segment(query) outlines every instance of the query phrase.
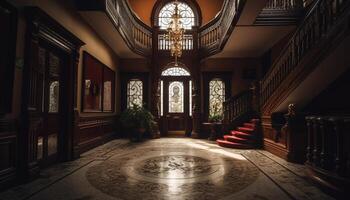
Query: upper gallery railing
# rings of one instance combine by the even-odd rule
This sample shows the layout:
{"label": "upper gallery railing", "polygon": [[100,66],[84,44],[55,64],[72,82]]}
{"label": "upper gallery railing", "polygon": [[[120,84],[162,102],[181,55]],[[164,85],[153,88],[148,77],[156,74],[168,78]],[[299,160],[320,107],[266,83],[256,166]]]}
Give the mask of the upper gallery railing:
{"label": "upper gallery railing", "polygon": [[318,0],[311,8],[307,15],[281,53],[262,80],[260,88],[261,95],[260,100],[261,106],[264,106],[268,101],[271,96],[280,85],[287,77],[301,62],[308,52],[322,41],[326,40],[333,27],[335,26],[338,19],[342,14],[349,0]]}
{"label": "upper gallery railing", "polygon": [[268,0],[265,7],[262,10],[259,15],[258,15],[254,24],[257,25],[266,25],[264,26],[273,25],[294,25],[298,23],[303,17],[304,13],[303,0]]}
{"label": "upper gallery railing", "polygon": [[134,15],[129,6],[127,0],[106,0],[106,11],[109,16],[114,24],[118,29],[125,42],[127,43],[128,47],[136,53],[146,56],[151,55],[152,51],[152,32],[151,28],[146,25]]}
{"label": "upper gallery railing", "polygon": [[303,1],[301,0],[268,0],[268,1],[264,9],[275,10],[288,10],[297,9],[303,6]]}
{"label": "upper gallery railing", "polygon": [[244,1],[236,0],[225,0],[222,8],[218,16],[206,25],[199,29],[199,43],[200,49],[202,53],[202,57],[212,55],[221,51],[226,43],[229,37],[232,32],[234,27],[233,22],[238,21],[239,15],[243,8]]}

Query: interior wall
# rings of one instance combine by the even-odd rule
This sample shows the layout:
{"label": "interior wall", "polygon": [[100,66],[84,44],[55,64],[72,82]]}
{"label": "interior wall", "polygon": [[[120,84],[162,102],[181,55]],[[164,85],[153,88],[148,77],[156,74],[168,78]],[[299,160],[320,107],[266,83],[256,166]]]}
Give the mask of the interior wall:
{"label": "interior wall", "polygon": [[[110,68],[116,72],[116,93],[115,112],[120,113],[120,103],[119,64],[119,58],[113,51],[82,18],[74,9],[69,0],[13,0],[13,3],[19,7],[26,6],[35,6],[40,8],[54,19],[86,44],[80,49],[80,55],[78,71],[78,89],[77,100],[79,111],[81,110],[81,97],[82,75],[83,66],[82,59],[82,52],[86,51]],[[26,23],[22,12],[20,12],[18,27],[17,49],[17,53],[16,57],[20,60],[24,58],[25,37]],[[20,98],[22,70],[17,68],[15,74],[15,78],[14,104],[13,114],[14,118],[20,114]],[[90,114],[81,113],[82,116],[89,116]],[[102,114],[103,115],[113,115],[114,113]],[[100,114],[92,114],[96,115]]]}
{"label": "interior wall", "polygon": [[222,73],[228,72],[232,73],[231,86],[231,95],[233,96],[249,88],[256,79],[244,78],[244,71],[248,69],[256,69],[256,78],[259,78],[261,74],[261,59],[251,58],[209,58],[211,59],[204,60],[201,64],[201,71],[204,72],[224,72]]}
{"label": "interior wall", "polygon": [[149,72],[150,70],[150,65],[148,60],[146,59],[140,58],[137,58],[133,59],[120,59],[120,71],[125,72]]}
{"label": "interior wall", "polygon": [[[152,11],[154,6],[157,1],[158,0],[129,0],[129,2],[130,6],[137,16],[146,24],[152,27],[151,23]],[[220,11],[223,4],[224,0],[196,0],[199,5],[201,9],[202,15],[202,25],[204,25],[211,21],[211,20],[215,18],[216,14]]]}

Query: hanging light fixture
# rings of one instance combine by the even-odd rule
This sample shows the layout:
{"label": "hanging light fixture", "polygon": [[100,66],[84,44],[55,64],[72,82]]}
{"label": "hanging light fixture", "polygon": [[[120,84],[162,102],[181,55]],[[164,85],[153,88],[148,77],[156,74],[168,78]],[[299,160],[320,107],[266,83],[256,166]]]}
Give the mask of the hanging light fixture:
{"label": "hanging light fixture", "polygon": [[178,7],[179,2],[176,0],[175,1],[174,3],[175,7],[175,12],[171,17],[171,21],[167,30],[168,32],[168,38],[170,46],[170,52],[172,57],[175,57],[175,66],[178,66],[178,61],[177,63],[178,58],[182,56],[182,43],[184,31],[183,25],[181,21],[180,22],[181,16],[179,12]]}

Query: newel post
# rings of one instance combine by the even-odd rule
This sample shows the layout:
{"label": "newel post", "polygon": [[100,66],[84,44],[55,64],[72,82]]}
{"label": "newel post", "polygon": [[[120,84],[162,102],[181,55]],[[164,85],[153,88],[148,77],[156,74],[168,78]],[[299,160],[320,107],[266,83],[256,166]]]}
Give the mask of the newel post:
{"label": "newel post", "polygon": [[304,116],[300,113],[296,113],[296,109],[294,104],[289,104],[288,108],[288,112],[289,113],[285,114],[286,123],[283,127],[282,130],[285,134],[287,138],[287,143],[286,143],[288,151],[288,156],[287,156],[289,161],[302,163],[305,162],[306,158],[306,147],[307,139],[306,126],[306,122]]}

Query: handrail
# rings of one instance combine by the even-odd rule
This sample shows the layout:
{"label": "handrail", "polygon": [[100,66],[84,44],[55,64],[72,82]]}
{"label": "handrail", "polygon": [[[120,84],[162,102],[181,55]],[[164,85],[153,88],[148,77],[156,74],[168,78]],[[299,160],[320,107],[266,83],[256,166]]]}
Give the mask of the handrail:
{"label": "handrail", "polygon": [[150,27],[145,24],[133,14],[126,0],[106,0],[106,11],[109,16],[114,24],[118,29],[122,37],[131,50],[138,54],[146,56],[150,56],[152,52],[152,31]]}
{"label": "handrail", "polygon": [[253,111],[253,94],[252,90],[245,90],[224,102],[223,107],[224,105],[224,123],[227,124],[232,124],[234,121],[242,116],[247,114]]}
{"label": "handrail", "polygon": [[207,24],[199,29],[199,47],[202,52],[202,58],[207,56],[212,55],[221,51],[225,45],[228,39],[234,28],[233,23],[237,22],[240,14],[243,8],[245,1],[243,0],[225,0],[224,5],[221,10],[219,15],[215,19],[211,21]]}
{"label": "handrail", "polygon": [[301,62],[308,52],[317,45],[324,39],[326,39],[328,34],[336,24],[337,19],[343,12],[347,0],[318,0],[310,10],[304,20],[297,29],[294,34],[272,66],[262,80],[260,87],[260,101],[262,108],[267,104],[268,100],[282,82]]}

